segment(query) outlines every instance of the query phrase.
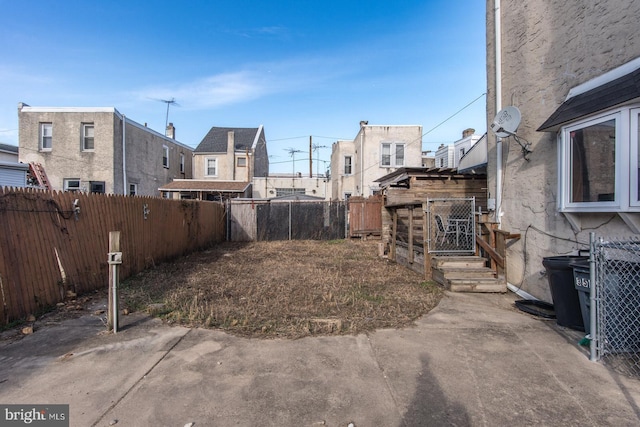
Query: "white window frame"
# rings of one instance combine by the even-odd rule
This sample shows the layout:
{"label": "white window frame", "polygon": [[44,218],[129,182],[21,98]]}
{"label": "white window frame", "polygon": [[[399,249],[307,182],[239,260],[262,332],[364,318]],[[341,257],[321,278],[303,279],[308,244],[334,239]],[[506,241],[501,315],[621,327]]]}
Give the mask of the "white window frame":
{"label": "white window frame", "polygon": [[185,155],[182,153],[180,153],[180,172],[183,173],[185,172]]}
{"label": "white window frame", "polygon": [[130,196],[134,196],[138,195],[138,184],[136,183],[129,183],[128,195]]}
{"label": "white window frame", "polygon": [[[52,133],[53,127],[51,122],[44,122],[40,124],[40,151],[51,151],[52,149],[53,131]],[[45,138],[48,138],[48,144],[45,144]],[[48,132],[45,131],[48,130]]]}
{"label": "white window frame", "polygon": [[[345,155],[344,158],[344,175],[352,175],[353,173],[353,157],[350,155]],[[348,166],[348,170],[347,172],[347,168]]]}
{"label": "white window frame", "polygon": [[[407,144],[403,142],[381,142],[380,147],[380,167],[385,168],[397,168],[404,167],[406,163],[406,148]],[[403,151],[402,162],[398,163],[397,156],[397,148],[401,146],[403,147]],[[385,163],[384,158],[385,157],[384,150],[384,146],[389,146],[389,164]]]}
{"label": "white window frame", "polygon": [[163,151],[162,164],[164,168],[169,168],[169,148],[167,145],[163,145]]}
{"label": "white window frame", "polygon": [[[209,177],[217,177],[218,175],[218,159],[215,157],[206,157],[204,160],[204,176]],[[209,161],[213,161],[214,163],[214,174],[209,174]]]}
{"label": "white window frame", "polygon": [[[64,191],[68,191],[75,192],[81,191],[81,182],[80,178],[64,178],[63,181],[63,187]],[[69,184],[73,182],[77,182],[77,186],[70,186]]]}
{"label": "white window frame", "polygon": [[[562,212],[626,212],[631,211],[640,212],[640,200],[638,200],[639,174],[638,170],[640,166],[638,140],[638,130],[640,110],[640,105],[636,104],[629,106],[618,107],[599,114],[589,116],[573,122],[561,128],[558,134],[558,210]],[[571,147],[570,132],[607,121],[615,118],[615,168],[614,201],[590,202],[571,202]]]}
{"label": "white window frame", "polygon": [[[91,152],[95,150],[95,128],[94,123],[82,123],[82,136],[81,147],[82,151],[87,151]],[[87,131],[88,127],[92,129],[92,136],[87,136]],[[87,148],[87,142],[90,139],[92,143],[92,148]]]}

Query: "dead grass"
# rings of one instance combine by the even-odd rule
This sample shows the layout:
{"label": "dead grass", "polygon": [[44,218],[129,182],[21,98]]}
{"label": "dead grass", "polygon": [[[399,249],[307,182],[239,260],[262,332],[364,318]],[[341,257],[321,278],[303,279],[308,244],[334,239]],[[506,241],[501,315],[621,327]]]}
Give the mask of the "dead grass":
{"label": "dead grass", "polygon": [[379,328],[396,328],[406,326],[435,307],[443,294],[437,285],[424,282],[420,276],[405,268],[377,257],[377,242],[341,241],[294,241],[221,244],[210,250],[188,256],[172,263],[164,264],[130,279],[123,284],[121,294],[128,310],[145,309],[152,303],[155,313],[170,323],[210,328],[219,328],[234,334],[253,337],[277,337],[298,338],[311,335],[359,333]]}

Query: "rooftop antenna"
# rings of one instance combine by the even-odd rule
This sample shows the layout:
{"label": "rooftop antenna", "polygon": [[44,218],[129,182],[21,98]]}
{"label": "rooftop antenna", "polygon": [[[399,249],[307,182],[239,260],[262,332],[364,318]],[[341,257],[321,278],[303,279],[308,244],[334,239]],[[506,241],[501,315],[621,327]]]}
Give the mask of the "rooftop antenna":
{"label": "rooftop antenna", "polygon": [[165,123],[165,129],[167,128],[168,124],[169,109],[170,105],[181,106],[176,102],[175,98],[172,97],[171,99],[163,99],[151,98],[153,99],[167,104],[166,114]]}
{"label": "rooftop antenna", "polygon": [[295,154],[298,153],[302,152],[302,150],[300,150],[292,148],[288,148],[284,150],[287,151],[292,158],[293,160],[293,175],[295,178]]}
{"label": "rooftop antenna", "polygon": [[322,148],[328,148],[327,146],[323,145],[319,145],[314,143],[313,146],[313,151],[317,152],[316,153],[317,160],[316,162],[317,176],[319,176],[319,166],[320,162],[319,155],[319,150]]}

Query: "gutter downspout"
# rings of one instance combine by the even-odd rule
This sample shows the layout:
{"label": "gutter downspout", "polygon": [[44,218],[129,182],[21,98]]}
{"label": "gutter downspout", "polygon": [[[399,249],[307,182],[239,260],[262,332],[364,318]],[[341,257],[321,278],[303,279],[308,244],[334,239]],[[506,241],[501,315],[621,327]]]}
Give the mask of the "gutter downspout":
{"label": "gutter downspout", "polygon": [[123,180],[123,195],[128,195],[127,188],[127,184],[126,161],[126,117],[123,113],[122,118],[122,123],[123,127],[122,134],[122,158]]}
{"label": "gutter downspout", "polygon": [[[495,72],[496,114],[502,109],[502,105],[501,98],[502,94],[501,75],[501,19],[500,0],[495,0],[494,18],[495,46]],[[495,220],[500,227],[502,212],[502,168],[503,159],[502,152],[502,138],[496,135],[496,203]]]}
{"label": "gutter downspout", "polygon": [[362,196],[364,195],[363,188],[364,179],[363,175],[364,171],[363,158],[363,144],[364,126],[361,127],[360,140],[360,195]]}

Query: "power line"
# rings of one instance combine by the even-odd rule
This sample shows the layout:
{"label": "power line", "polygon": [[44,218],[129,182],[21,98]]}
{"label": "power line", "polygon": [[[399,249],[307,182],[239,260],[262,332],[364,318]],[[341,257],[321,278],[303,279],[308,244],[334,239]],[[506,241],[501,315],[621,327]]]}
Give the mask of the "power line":
{"label": "power line", "polygon": [[423,134],[422,133],[422,137],[423,137],[439,127],[443,124],[445,123],[476,102],[481,98],[486,95],[486,93],[482,93],[482,94],[457,111],[447,118],[441,122],[439,123],[431,129]]}
{"label": "power line", "polygon": [[[421,135],[420,139],[416,139],[407,143],[406,145],[409,146],[414,144],[419,141],[422,146],[422,138],[436,129],[472,105],[487,94],[483,93],[448,117],[426,132]],[[379,160],[368,167],[364,169],[362,169],[361,174],[368,170],[381,165]]]}

